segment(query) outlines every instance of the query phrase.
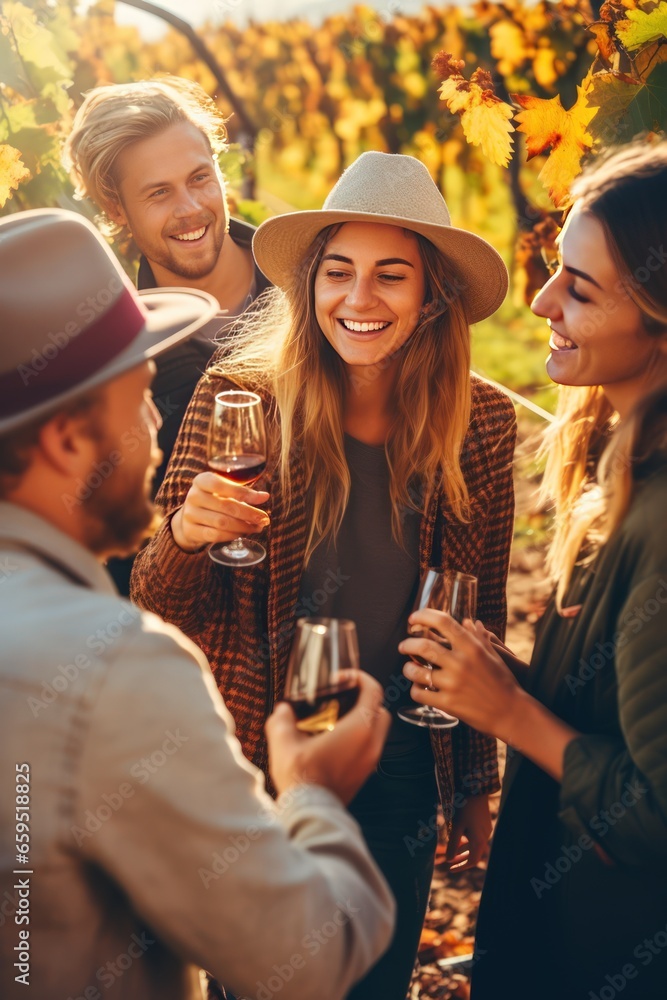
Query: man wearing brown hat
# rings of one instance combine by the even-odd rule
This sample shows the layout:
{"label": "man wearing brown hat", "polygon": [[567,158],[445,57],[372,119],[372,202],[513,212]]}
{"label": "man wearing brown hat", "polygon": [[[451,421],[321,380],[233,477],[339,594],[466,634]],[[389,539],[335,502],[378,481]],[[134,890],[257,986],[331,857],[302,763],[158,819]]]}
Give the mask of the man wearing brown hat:
{"label": "man wearing brown hat", "polygon": [[0,220],[0,309],[3,319],[0,377],[0,628],[0,731],[2,738],[0,849],[0,994],[4,997],[185,1000],[202,996],[202,968],[241,995],[341,998],[387,946],[394,906],[357,827],[343,808],[375,766],[388,725],[378,684],[362,673],[359,703],[334,731],[312,739],[297,732],[290,709],[280,706],[267,724],[277,802],[266,796],[261,775],[243,757],[204,656],[180,631],[118,597],[101,562],[111,554],[131,551],[151,522],[150,480],[159,456],[154,445],[159,419],[149,395],[155,356],[194,333],[217,309],[212,296],[193,290],[149,291],[138,297],[96,229],[76,214],[53,209],[25,213]]}
{"label": "man wearing brown hat", "polygon": [[[225,121],[210,97],[194,82],[174,76],[98,87],[88,93],[77,115],[63,155],[81,196],[89,196],[102,212],[110,232],[120,237],[131,234],[141,253],[137,284],[140,289],[180,286],[207,291],[216,298],[220,307],[211,320],[186,340],[160,356],[153,386],[156,403],[164,420],[158,436],[164,459],[156,472],[155,489],[160,485],[190,398],[219,341],[236,319],[270,284],[254,263],[251,248],[254,227],[231,217],[217,157],[226,147]],[[128,594],[131,560],[113,561],[110,571],[121,593]]]}

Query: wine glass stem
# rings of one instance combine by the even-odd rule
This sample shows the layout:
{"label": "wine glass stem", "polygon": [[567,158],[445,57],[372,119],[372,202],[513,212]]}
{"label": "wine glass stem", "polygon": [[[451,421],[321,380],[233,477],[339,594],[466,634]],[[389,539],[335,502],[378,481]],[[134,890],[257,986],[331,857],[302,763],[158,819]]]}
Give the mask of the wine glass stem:
{"label": "wine glass stem", "polygon": [[233,557],[240,558],[246,555],[248,550],[246,548],[243,539],[240,535],[232,541],[225,547],[227,552]]}

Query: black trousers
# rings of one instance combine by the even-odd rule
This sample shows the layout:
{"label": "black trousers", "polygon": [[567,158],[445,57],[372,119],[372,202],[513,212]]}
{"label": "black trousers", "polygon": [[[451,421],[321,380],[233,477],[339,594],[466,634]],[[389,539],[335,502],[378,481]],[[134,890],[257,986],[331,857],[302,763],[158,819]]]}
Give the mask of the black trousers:
{"label": "black trousers", "polygon": [[421,748],[401,755],[384,758],[350,805],[349,810],[359,823],[373,857],[386,878],[397,902],[397,922],[394,935],[388,951],[361,981],[348,993],[348,1000],[405,1000],[415,963],[421,931],[428,903],[437,841],[436,822],[438,796],[433,759],[429,748],[427,754]]}

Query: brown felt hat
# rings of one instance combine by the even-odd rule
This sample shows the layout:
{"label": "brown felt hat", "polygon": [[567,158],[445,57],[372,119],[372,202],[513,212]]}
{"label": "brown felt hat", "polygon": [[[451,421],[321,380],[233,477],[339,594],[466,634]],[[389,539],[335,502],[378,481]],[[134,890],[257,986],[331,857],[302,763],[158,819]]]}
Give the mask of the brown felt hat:
{"label": "brown felt hat", "polygon": [[61,405],[176,345],[208,322],[219,311],[216,298],[202,291],[176,288],[160,288],[137,293],[103,237],[91,223],[76,213],[59,209],[42,209],[19,213],[0,220],[0,433],[4,433],[57,409]]}
{"label": "brown felt hat", "polygon": [[362,154],[346,169],[326,199],[321,210],[295,212],[271,218],[260,225],[253,238],[253,252],[260,268],[273,284],[285,288],[293,281],[297,267],[313,240],[322,229],[332,224],[362,221],[398,226],[421,234],[455,264],[465,284],[461,292],[470,322],[477,322],[491,315],[502,303],[508,289],[508,273],[500,254],[485,240],[452,224],[446,203],[424,164],[411,156],[370,151]]}

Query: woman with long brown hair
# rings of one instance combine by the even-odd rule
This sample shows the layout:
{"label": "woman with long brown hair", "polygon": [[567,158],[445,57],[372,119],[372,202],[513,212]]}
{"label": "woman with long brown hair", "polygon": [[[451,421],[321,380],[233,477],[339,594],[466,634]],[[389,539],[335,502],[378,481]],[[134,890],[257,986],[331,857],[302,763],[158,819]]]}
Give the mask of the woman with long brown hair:
{"label": "woman with long brown hair", "polygon": [[[379,769],[350,806],[398,900],[398,925],[389,953],[352,994],[366,1000],[404,1000],[413,967],[433,869],[438,794],[447,820],[451,864],[475,865],[485,852],[490,826],[487,797],[497,786],[496,742],[465,726],[433,733],[401,722],[396,711],[409,700],[398,649],[422,574],[430,566],[459,569],[479,577],[479,613],[487,628],[502,638],[505,626],[505,586],[513,519],[512,464],[515,424],[513,407],[503,394],[470,374],[470,323],[490,315],[504,299],[508,277],[501,258],[486,241],[452,225],[445,202],[425,167],[411,156],[364,153],[343,175],[320,211],[296,213],[266,221],[255,236],[254,249],[260,267],[277,288],[219,351],[195,393],[157,502],[167,515],[161,531],[137,559],[133,581],[134,599],[182,627],[206,652],[248,758],[266,767],[265,719],[284,688],[286,666],[296,618],[310,613],[356,621],[363,668],[381,680],[395,720]],[[215,395],[228,387],[255,391],[264,402],[269,434],[267,471],[256,490],[237,485],[206,469],[207,432]],[[266,529],[267,560],[251,567],[221,567],[211,562],[205,546]]]}
{"label": "woman with long brown hair", "polygon": [[[637,142],[595,162],[573,186],[574,203],[559,238],[559,267],[532,304],[551,328],[548,374],[561,385],[558,415],[546,441],[545,490],[556,502],[556,529],[548,561],[557,587],[540,626],[530,669],[515,658],[478,623],[461,626],[434,612],[419,613],[418,620],[442,631],[453,645],[450,653],[413,639],[402,644],[406,654],[425,654],[443,669],[433,672],[435,694],[414,686],[413,697],[447,710],[509,744],[502,803],[480,910],[472,995],[477,1000],[509,995],[518,1000],[610,1000],[614,997],[660,1000],[667,984],[667,564],[667,260],[667,142],[655,145]],[[425,681],[424,669],[410,662],[404,672],[418,686]]]}

